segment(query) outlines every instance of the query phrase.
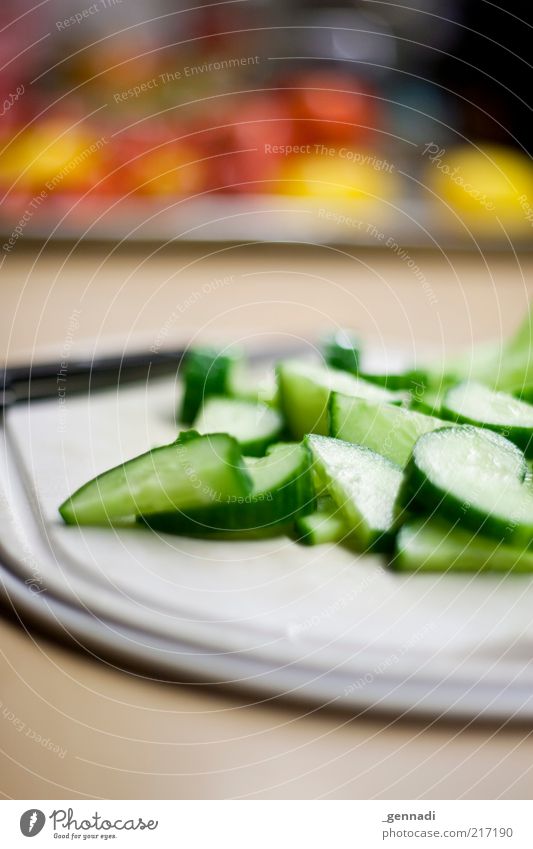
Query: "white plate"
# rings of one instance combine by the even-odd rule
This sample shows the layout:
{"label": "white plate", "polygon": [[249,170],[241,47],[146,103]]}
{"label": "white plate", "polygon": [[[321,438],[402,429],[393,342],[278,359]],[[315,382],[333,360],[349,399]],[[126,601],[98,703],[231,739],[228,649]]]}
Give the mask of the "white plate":
{"label": "white plate", "polygon": [[132,386],[69,398],[66,404],[55,399],[14,407],[6,415],[0,489],[2,499],[1,536],[4,559],[43,606],[56,599],[89,613],[102,652],[138,660],[157,674],[235,683],[271,694],[293,695],[344,706],[404,711],[528,719],[533,718],[533,580],[526,576],[398,575],[387,570],[378,556],[357,556],[338,546],[302,547],[284,537],[256,542],[213,542],[155,534],[141,529],[65,528],[57,513],[57,505],[80,484],[104,469],[175,436],[176,386],[167,379],[144,386]]}

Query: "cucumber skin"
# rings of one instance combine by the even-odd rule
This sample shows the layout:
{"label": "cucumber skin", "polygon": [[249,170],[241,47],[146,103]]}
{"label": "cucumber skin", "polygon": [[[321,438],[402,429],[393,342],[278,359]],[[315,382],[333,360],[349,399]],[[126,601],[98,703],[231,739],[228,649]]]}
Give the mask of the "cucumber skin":
{"label": "cucumber skin", "polygon": [[322,340],[320,347],[326,364],[331,367],[344,371],[354,375],[358,375],[359,369],[360,352],[358,338],[354,332],[347,330],[338,330],[325,335]]}
{"label": "cucumber skin", "polygon": [[392,391],[406,391],[411,394],[418,389],[426,390],[426,373],[422,370],[413,369],[402,373],[384,373],[368,372],[361,369],[359,373],[361,377],[369,382],[382,386]]}
{"label": "cucumber skin", "polygon": [[[449,492],[443,493],[439,487],[433,484],[417,464],[414,451],[405,469],[404,477],[398,494],[395,511],[396,515],[395,527],[398,531],[410,513],[432,517],[434,513],[452,523],[458,523],[474,532],[500,539],[508,540],[521,547],[528,546],[533,538],[533,526],[530,530],[511,527],[508,519],[487,515],[484,511]],[[528,469],[524,462],[522,481]]]}
{"label": "cucumber skin", "polygon": [[533,404],[533,384],[527,383],[528,384],[513,386],[508,390],[510,394],[519,399],[527,403]]}
{"label": "cucumber skin", "polygon": [[[316,506],[315,490],[312,475],[312,457],[306,446],[300,445],[300,458],[294,471],[280,484],[278,489],[270,493],[271,499],[265,498],[263,493],[250,493],[244,497],[225,502],[218,502],[210,506],[189,511],[172,511],[140,516],[138,521],[157,531],[173,534],[197,536],[213,538],[236,537],[242,533],[245,538],[266,536],[281,532],[298,517],[313,512]],[[258,522],[259,503],[265,504],[262,517]]]}
{"label": "cucumber skin", "polygon": [[185,355],[183,370],[184,393],[177,419],[189,426],[194,420],[205,398],[211,395],[228,395],[232,370],[241,360],[235,353],[223,354],[215,349],[208,347],[193,349]]}
{"label": "cucumber skin", "polygon": [[497,433],[512,442],[523,451],[528,458],[533,458],[533,434],[531,428],[518,427],[488,423],[473,419],[455,412],[446,406],[444,401],[441,411],[441,415],[445,418],[458,424],[469,425],[487,429]]}
{"label": "cucumber skin", "polygon": [[[492,539],[478,534],[471,535],[466,531],[458,529],[439,520],[430,520],[410,519],[400,530],[397,537],[395,555],[388,565],[393,571],[410,573],[414,572],[439,573],[447,572],[460,573],[500,573],[521,574],[533,572],[533,552],[499,543]],[[422,540],[417,543],[416,537]]]}
{"label": "cucumber skin", "polygon": [[[485,428],[499,434],[515,444],[525,453],[526,457],[533,458],[533,429],[527,427],[493,423],[475,419],[458,412],[447,405],[448,392],[443,399],[441,411],[442,417],[459,424],[469,425],[481,428]],[[450,391],[453,391],[453,386]]]}
{"label": "cucumber skin", "polygon": [[410,405],[410,409],[428,415],[435,417],[441,417],[441,409],[444,397],[449,387],[441,387],[438,391],[431,389],[427,389],[420,393],[418,392],[411,393]]}
{"label": "cucumber skin", "polygon": [[249,473],[244,464],[242,454],[237,441],[225,434],[210,434],[203,437],[193,431],[182,433],[175,442],[168,445],[158,447],[135,457],[105,471],[85,483],[60,505],[59,512],[65,523],[69,525],[107,525],[112,524],[114,520],[124,519],[134,514],[135,509],[119,514],[114,512],[110,513],[105,506],[105,493],[98,498],[100,505],[105,508],[97,512],[97,517],[91,519],[83,518],[83,506],[81,519],[78,515],[80,508],[75,506],[78,499],[98,482],[98,484],[113,475],[120,477],[125,468],[138,461],[142,462],[146,458],[156,458],[161,457],[165,453],[173,453],[172,449],[180,446],[186,448],[187,443],[205,438],[222,437],[227,446],[228,452],[224,462],[233,470],[232,474],[234,478],[235,492],[243,496],[250,492],[252,483]]}

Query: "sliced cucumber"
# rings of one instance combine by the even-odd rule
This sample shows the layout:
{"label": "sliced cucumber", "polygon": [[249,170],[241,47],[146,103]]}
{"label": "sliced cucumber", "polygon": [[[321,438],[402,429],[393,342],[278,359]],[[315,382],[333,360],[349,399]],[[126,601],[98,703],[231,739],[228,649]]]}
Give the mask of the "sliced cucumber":
{"label": "sliced cucumber", "polygon": [[368,381],[387,388],[393,391],[407,391],[411,393],[418,391],[421,395],[425,390],[425,372],[417,370],[409,370],[401,372],[380,372],[372,371],[362,368],[359,373],[361,377]]}
{"label": "sliced cucumber", "polygon": [[503,543],[479,534],[473,534],[469,531],[449,524],[441,520],[411,520],[400,529],[396,543],[396,555],[391,564],[392,568],[399,571],[414,572],[422,571],[433,572],[505,572],[524,573],[533,572],[533,553]]}
{"label": "sliced cucumber", "polygon": [[81,487],[60,506],[59,511],[66,524],[106,524],[138,514],[168,510],[197,508],[220,500],[245,497],[251,490],[252,483],[236,440],[225,434],[198,435],[194,431],[180,435],[176,442],[147,452],[99,475]]}
{"label": "sliced cucumber", "polygon": [[533,537],[533,492],[528,482],[524,482],[527,466],[523,453],[512,443],[492,431],[464,425],[433,431],[422,436],[415,445],[411,459],[406,468],[405,479],[397,503],[414,511],[432,515],[437,510],[441,516],[477,531],[521,545],[529,545]]}
{"label": "sliced cucumber", "polygon": [[402,467],[407,463],[416,441],[422,434],[447,425],[442,420],[394,405],[379,403],[334,392],[331,396],[330,405],[331,436],[368,447]]}
{"label": "sliced cucumber", "polygon": [[388,543],[388,538],[393,526],[394,505],[402,479],[402,470],[394,463],[367,448],[336,439],[315,435],[309,435],[304,439],[311,450],[319,476],[329,495],[341,510],[346,522],[351,539],[364,549],[378,545],[384,548]]}
{"label": "sliced cucumber", "polygon": [[185,358],[183,369],[184,393],[178,416],[178,420],[188,425],[192,423],[206,398],[212,395],[221,396],[231,394],[230,390],[232,378],[236,371],[242,368],[243,358],[238,352],[222,352],[210,347],[199,347],[188,352]]}
{"label": "sliced cucumber", "polygon": [[278,369],[280,404],[292,436],[298,440],[308,433],[316,433],[324,435],[329,434],[329,419],[328,404],[331,391],[337,391],[356,397],[363,397],[372,400],[400,403],[405,399],[405,395],[392,392],[344,372],[299,360],[279,362]]}
{"label": "sliced cucumber", "polygon": [[533,456],[533,405],[521,401],[506,393],[493,390],[482,384],[471,382],[463,382],[449,390],[444,398],[442,414],[445,418],[465,424],[471,424],[481,427],[486,427],[501,434],[521,448],[529,456]]}
{"label": "sliced cucumber", "polygon": [[533,404],[533,383],[524,383],[526,384],[521,384],[510,387],[509,391],[514,397],[518,398],[526,403]]}
{"label": "sliced cucumber", "polygon": [[533,338],[533,308],[531,305],[522,322],[511,336],[503,341],[491,342],[477,346],[469,351],[455,356],[441,363],[429,364],[427,368],[428,377],[433,387],[441,386],[443,382],[454,384],[464,380],[477,381],[497,390],[511,391],[517,386],[522,386],[533,383],[533,360],[531,353]]}
{"label": "sliced cucumber", "polygon": [[443,399],[448,388],[447,386],[437,389],[425,389],[419,387],[411,391],[410,408],[425,415],[440,416]]}
{"label": "sliced cucumber", "polygon": [[263,403],[273,407],[278,407],[278,392],[276,372],[272,366],[260,370],[248,368],[243,362],[231,370],[227,389],[230,396],[239,399]]}
{"label": "sliced cucumber", "polygon": [[244,454],[251,456],[263,456],[268,446],[279,440],[284,424],[283,420],[279,412],[264,404],[235,399],[231,399],[212,396],[206,400],[195,420],[193,427],[200,433],[225,432],[237,439]]}
{"label": "sliced cucumber", "polygon": [[299,517],[295,523],[295,530],[298,541],[307,545],[315,545],[342,541],[346,539],[348,535],[346,523],[338,507],[328,495],[320,498],[316,510],[308,515]]}
{"label": "sliced cucumber", "polygon": [[202,509],[165,511],[150,515],[144,510],[141,520],[155,530],[167,533],[194,535],[226,534],[234,536],[241,532],[269,533],[278,527],[282,529],[300,515],[314,511],[316,503],[311,468],[311,456],[307,448],[302,444],[281,443],[270,448],[266,458],[246,458],[246,463],[252,482],[252,489],[247,495],[223,498]]}
{"label": "sliced cucumber", "polygon": [[323,336],[320,347],[325,361],[328,366],[357,375],[359,367],[360,350],[358,337],[353,330],[338,329],[328,333]]}

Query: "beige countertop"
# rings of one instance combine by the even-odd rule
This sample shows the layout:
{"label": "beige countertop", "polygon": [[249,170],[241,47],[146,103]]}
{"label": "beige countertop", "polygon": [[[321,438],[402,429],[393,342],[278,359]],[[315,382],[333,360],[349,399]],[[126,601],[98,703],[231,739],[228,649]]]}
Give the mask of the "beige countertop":
{"label": "beige countertop", "polygon": [[[156,683],[119,671],[2,621],[0,625],[1,676],[0,717],[0,790],[6,798],[311,798],[531,798],[533,794],[533,749],[528,728],[396,721],[368,713],[362,718],[280,703],[259,703],[241,694]],[[2,264],[2,355],[10,363],[105,350],[132,350],[143,346],[178,345],[197,339],[240,339],[251,344],[280,344],[314,336],[326,324],[353,325],[374,349],[404,349],[411,353],[450,350],[510,331],[523,313],[530,290],[532,258],[498,254],[484,256],[419,252],[404,256],[392,250],[348,252],[318,246],[195,246],[158,250],[150,245],[114,250],[111,246],[38,248],[20,243]]]}

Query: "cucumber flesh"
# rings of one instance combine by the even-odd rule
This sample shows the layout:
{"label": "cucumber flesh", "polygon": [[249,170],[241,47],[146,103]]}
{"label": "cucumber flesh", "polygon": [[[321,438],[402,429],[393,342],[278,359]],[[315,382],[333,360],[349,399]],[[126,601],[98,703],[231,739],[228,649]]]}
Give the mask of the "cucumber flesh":
{"label": "cucumber flesh", "polygon": [[181,435],[176,442],[147,452],[99,475],[81,487],[60,506],[59,511],[66,523],[83,525],[104,524],[134,516],[138,513],[197,508],[214,502],[219,498],[243,498],[250,492],[252,483],[236,440],[225,434],[198,435],[192,431]]}
{"label": "cucumber flesh", "polygon": [[524,481],[527,470],[525,457],[514,444],[492,431],[464,425],[438,430],[424,435],[416,442],[411,459],[406,468],[405,478],[397,504],[413,511],[431,515],[436,511],[443,517],[466,527],[520,546],[528,546],[533,538],[533,491],[528,481]]}
{"label": "cucumber flesh", "polygon": [[262,456],[269,445],[279,440],[284,424],[282,417],[277,411],[264,404],[235,399],[231,399],[212,396],[206,400],[198,414],[193,425],[194,429],[200,433],[225,432],[232,436],[239,442],[243,454],[251,456]]}
{"label": "cucumber flesh", "polygon": [[533,406],[506,393],[492,390],[483,384],[468,382],[464,382],[448,390],[443,402],[442,414],[445,418],[465,424],[470,424],[491,429],[501,434],[521,448],[529,456],[533,456]]}
{"label": "cucumber flesh", "polygon": [[184,394],[178,414],[178,419],[185,424],[190,425],[196,417],[206,398],[212,395],[220,396],[229,395],[233,374],[243,366],[243,356],[236,352],[222,352],[212,347],[200,347],[191,350],[185,355],[183,370]]}
{"label": "cucumber flesh", "polygon": [[453,526],[441,520],[418,520],[408,521],[400,530],[396,542],[396,554],[391,564],[392,569],[407,572],[503,572],[526,573],[533,572],[533,552],[510,546],[480,534],[472,534],[467,530]]}
{"label": "cucumber flesh", "polygon": [[401,393],[395,393],[342,371],[299,360],[287,360],[277,365],[280,405],[291,434],[296,439],[300,439],[308,433],[317,433],[326,436],[329,432],[329,416],[328,405],[331,392],[335,390],[354,397],[363,397],[372,400],[396,403],[400,403],[407,397]]}
{"label": "cucumber flesh", "polygon": [[149,515],[147,510],[139,520],[160,532],[185,535],[210,536],[214,534],[235,537],[241,534],[269,535],[277,529],[282,530],[299,516],[314,511],[316,504],[311,468],[311,456],[306,447],[300,444],[280,443],[270,448],[266,458],[244,458],[252,481],[252,489],[248,494],[220,500],[204,508],[195,510],[172,510]]}
{"label": "cucumber flesh", "polygon": [[350,538],[362,548],[384,544],[393,527],[394,505],[402,479],[402,470],[394,463],[367,448],[336,439],[312,434],[304,438],[312,453],[318,474],[329,495],[340,509],[344,517]]}
{"label": "cucumber flesh", "polygon": [[348,535],[346,523],[338,508],[329,496],[319,498],[317,509],[308,515],[299,517],[295,523],[295,530],[298,541],[307,545],[315,545],[340,542],[346,539]]}
{"label": "cucumber flesh", "polygon": [[344,329],[338,329],[323,336],[320,347],[325,363],[329,366],[356,375],[358,375],[360,354],[359,341],[355,331]]}
{"label": "cucumber flesh", "polygon": [[277,378],[274,368],[270,367],[260,370],[250,369],[244,364],[240,364],[231,370],[227,389],[229,396],[234,398],[267,404],[272,407],[278,407],[278,395]]}
{"label": "cucumber flesh", "polygon": [[424,433],[448,425],[439,419],[397,406],[347,396],[340,393],[332,393],[330,407],[331,436],[365,446],[403,467],[409,459],[416,441]]}

